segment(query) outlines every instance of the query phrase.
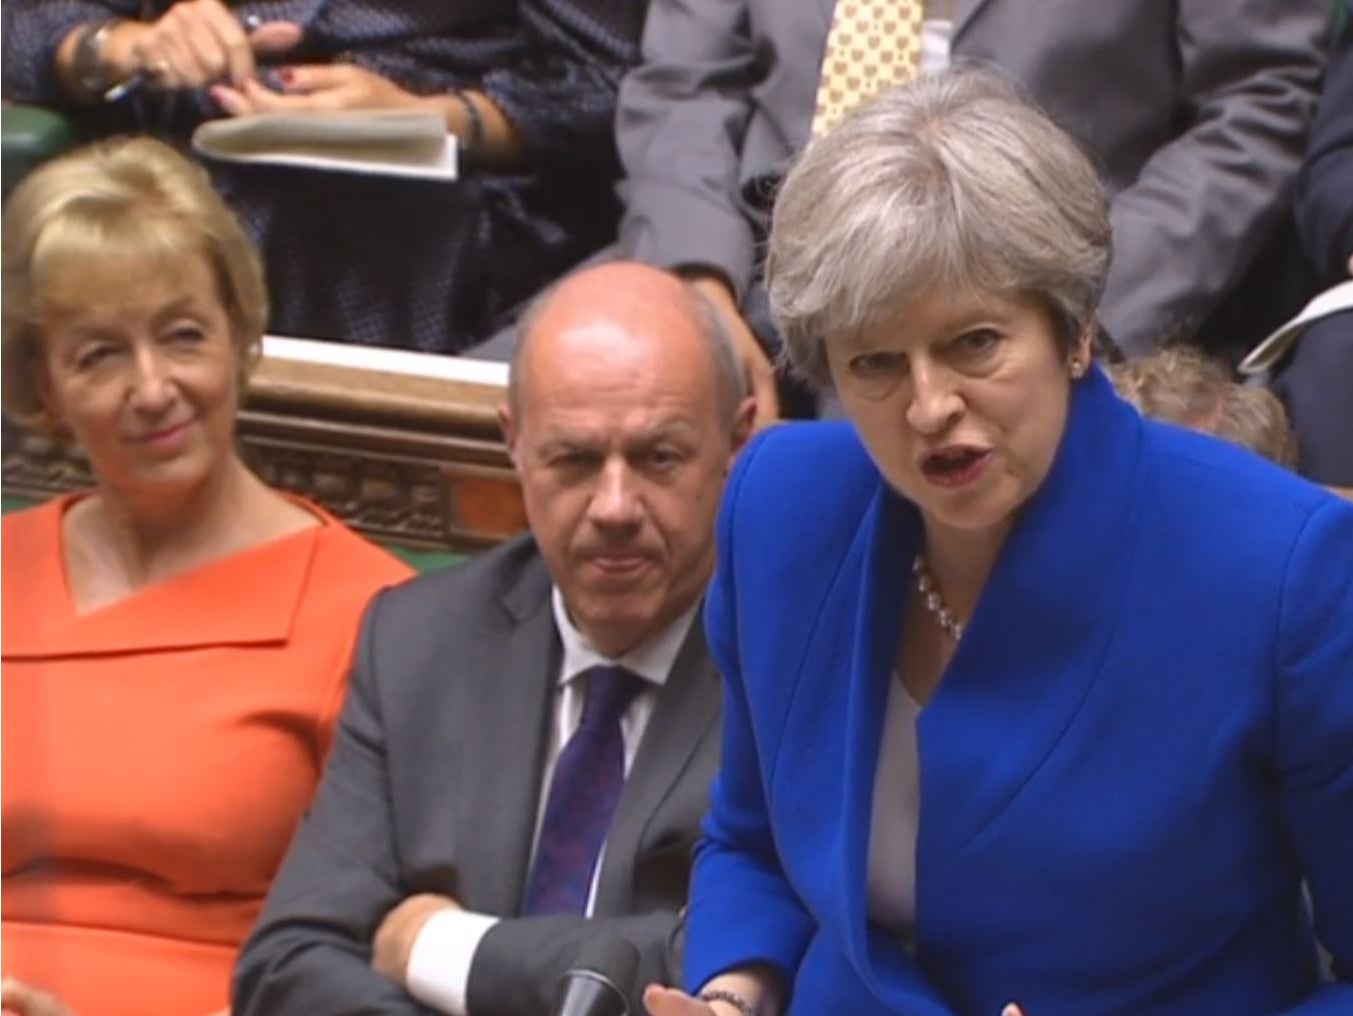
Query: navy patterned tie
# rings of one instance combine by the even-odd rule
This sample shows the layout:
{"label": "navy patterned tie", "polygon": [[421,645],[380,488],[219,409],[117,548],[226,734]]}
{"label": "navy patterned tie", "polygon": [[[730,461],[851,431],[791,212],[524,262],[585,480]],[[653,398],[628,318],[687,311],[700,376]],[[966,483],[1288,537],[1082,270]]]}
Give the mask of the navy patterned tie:
{"label": "navy patterned tie", "polygon": [[583,673],[587,682],[581,723],[560,754],[555,767],[522,910],[523,916],[585,912],[594,869],[624,785],[624,745],[620,719],[642,686],[642,679],[621,667],[599,665]]}

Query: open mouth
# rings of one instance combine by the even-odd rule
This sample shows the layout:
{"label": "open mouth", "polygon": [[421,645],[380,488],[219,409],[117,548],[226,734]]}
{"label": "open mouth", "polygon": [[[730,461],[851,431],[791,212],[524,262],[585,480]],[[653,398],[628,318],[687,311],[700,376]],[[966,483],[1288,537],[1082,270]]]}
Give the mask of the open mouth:
{"label": "open mouth", "polygon": [[980,475],[991,456],[991,450],[972,447],[956,446],[928,453],[921,459],[921,471],[930,482],[946,487],[961,486],[970,482]]}

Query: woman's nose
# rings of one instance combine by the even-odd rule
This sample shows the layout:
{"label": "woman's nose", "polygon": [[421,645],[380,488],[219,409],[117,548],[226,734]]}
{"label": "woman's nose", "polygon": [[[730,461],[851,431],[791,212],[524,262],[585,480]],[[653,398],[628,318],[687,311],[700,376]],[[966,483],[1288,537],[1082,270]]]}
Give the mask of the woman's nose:
{"label": "woman's nose", "polygon": [[911,400],[907,408],[907,421],[917,432],[929,435],[938,434],[953,423],[962,412],[963,402],[949,373],[942,369],[931,367],[913,368]]}
{"label": "woman's nose", "polygon": [[130,399],[134,407],[143,412],[152,413],[163,410],[173,401],[174,395],[173,383],[162,357],[152,350],[139,350],[135,356]]}

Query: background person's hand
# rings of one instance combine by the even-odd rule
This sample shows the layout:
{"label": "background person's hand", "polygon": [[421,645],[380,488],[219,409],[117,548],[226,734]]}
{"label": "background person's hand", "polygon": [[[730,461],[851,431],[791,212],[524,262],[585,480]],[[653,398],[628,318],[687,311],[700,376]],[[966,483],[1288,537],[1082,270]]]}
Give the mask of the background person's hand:
{"label": "background person's hand", "polygon": [[110,65],[125,72],[118,76],[128,76],[136,72],[144,73],[159,87],[167,89],[192,89],[227,80],[239,85],[255,76],[257,55],[284,53],[300,43],[303,31],[297,23],[280,21],[268,22],[246,31],[232,11],[219,0],[179,0],[154,23],[130,21],[120,23],[110,34],[104,48]]}
{"label": "background person's hand", "polygon": [[382,920],[374,936],[371,965],[376,970],[399,984],[404,984],[409,960],[415,940],[429,918],[439,911],[460,909],[459,904],[452,898],[438,894],[422,893],[407,898],[390,910]]}
{"label": "background person's hand", "polygon": [[14,978],[5,978],[0,984],[0,1006],[8,1013],[12,1013],[16,1016],[73,1016],[68,1007],[53,995],[30,986]]}
{"label": "background person's hand", "polygon": [[780,411],[774,369],[765,351],[743,318],[731,292],[723,281],[712,276],[696,276],[690,280],[698,291],[712,303],[723,319],[748,382],[750,392],[756,403],[754,427],[758,430],[779,420]]}
{"label": "background person's hand", "polygon": [[413,107],[423,102],[423,98],[406,91],[378,74],[352,64],[338,63],[325,65],[305,65],[281,68],[274,73],[284,90],[275,92],[252,78],[236,86],[218,85],[211,90],[212,96],[225,112],[232,116],[258,113],[332,111]]}

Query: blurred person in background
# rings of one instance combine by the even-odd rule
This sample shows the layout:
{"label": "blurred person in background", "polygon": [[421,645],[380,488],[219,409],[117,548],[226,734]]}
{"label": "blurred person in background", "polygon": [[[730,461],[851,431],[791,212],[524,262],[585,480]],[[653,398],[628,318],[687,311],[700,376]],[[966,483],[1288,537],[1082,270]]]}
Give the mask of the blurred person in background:
{"label": "blurred person in background", "polygon": [[502,310],[525,299],[613,235],[619,207],[612,191],[619,167],[612,134],[615,101],[621,75],[636,62],[645,4],[594,0],[471,0],[455,3],[343,3],[336,0],[177,0],[7,0],[3,7],[3,76],[5,98],[63,108],[97,131],[136,129],[184,142],[199,123],[214,117],[253,113],[377,109],[429,109],[440,115],[460,145],[461,177],[453,183],[263,166],[213,165],[213,178],[260,247],[274,300],[268,329],[276,333],[453,353],[484,334]]}

